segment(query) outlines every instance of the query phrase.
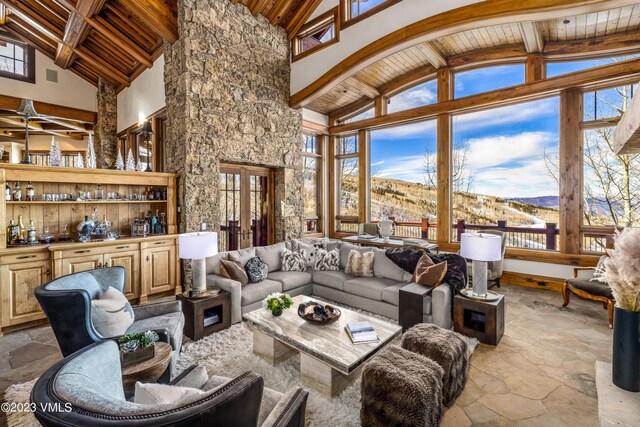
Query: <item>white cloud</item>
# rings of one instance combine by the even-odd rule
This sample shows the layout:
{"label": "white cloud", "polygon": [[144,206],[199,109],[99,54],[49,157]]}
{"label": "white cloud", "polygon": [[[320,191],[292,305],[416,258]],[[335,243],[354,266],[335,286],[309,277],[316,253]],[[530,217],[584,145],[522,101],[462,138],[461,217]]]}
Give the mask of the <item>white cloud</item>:
{"label": "white cloud", "polygon": [[435,142],[436,132],[436,120],[430,120],[428,121],[393,127],[372,131],[372,138],[389,139],[393,139],[408,138],[422,136],[426,138],[433,138]]}
{"label": "white cloud", "polygon": [[391,101],[388,107],[389,112],[395,112],[430,104],[431,104],[437,101],[437,93],[429,87],[421,85],[401,93],[391,98]]}
{"label": "white cloud", "polygon": [[384,167],[376,171],[372,171],[376,177],[383,178],[388,178],[423,183],[425,171],[423,155],[417,155],[413,156],[395,157],[385,160],[384,162]]}
{"label": "white cloud", "polygon": [[557,140],[557,136],[548,132],[525,132],[515,135],[501,135],[470,139],[468,142],[469,146],[469,150],[467,154],[467,166],[472,169],[476,169],[501,166],[507,163],[518,162],[542,158],[542,154],[546,145],[551,142]]}
{"label": "white cloud", "polygon": [[557,195],[559,191],[558,185],[554,179],[548,174],[543,160],[536,160],[517,167],[484,169],[474,174],[474,183],[472,191],[477,193],[498,196],[507,198],[514,197],[533,197],[540,196]]}
{"label": "white cloud", "polygon": [[379,166],[385,163],[385,161],[383,160],[381,161],[375,162],[370,165],[372,167]]}

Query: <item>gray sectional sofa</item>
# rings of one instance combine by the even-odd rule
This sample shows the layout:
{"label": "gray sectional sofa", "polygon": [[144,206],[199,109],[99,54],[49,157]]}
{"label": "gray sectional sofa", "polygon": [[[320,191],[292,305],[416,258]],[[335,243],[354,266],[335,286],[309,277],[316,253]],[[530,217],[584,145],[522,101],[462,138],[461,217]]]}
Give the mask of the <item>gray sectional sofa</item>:
{"label": "gray sectional sofa", "polygon": [[[387,258],[383,249],[356,246],[331,240],[331,244],[339,246],[340,254],[340,271],[322,271],[308,270],[304,272],[289,272],[281,271],[281,257],[284,249],[291,246],[291,242],[284,242],[268,246],[244,249],[233,252],[244,264],[255,255],[261,258],[269,265],[269,274],[264,281],[257,283],[250,283],[243,288],[239,282],[220,276],[220,259],[226,259],[229,252],[223,252],[206,259],[207,273],[207,283],[209,287],[216,286],[231,293],[232,315],[232,324],[242,321],[242,314],[262,308],[262,300],[272,292],[284,292],[292,296],[301,295],[316,296],[399,320],[399,290],[410,283],[411,275],[403,270]],[[425,297],[423,309],[425,323],[433,323],[448,330],[452,327],[451,306],[453,298],[450,287],[443,284],[435,288],[429,297]],[[344,269],[349,253],[352,249],[360,251],[374,251],[374,277],[355,277],[345,274]]]}

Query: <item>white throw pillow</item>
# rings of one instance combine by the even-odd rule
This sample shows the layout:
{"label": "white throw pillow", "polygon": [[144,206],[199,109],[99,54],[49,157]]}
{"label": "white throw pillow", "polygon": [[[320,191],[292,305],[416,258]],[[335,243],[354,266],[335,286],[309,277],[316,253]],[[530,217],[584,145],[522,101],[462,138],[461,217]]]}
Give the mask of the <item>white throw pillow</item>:
{"label": "white throw pillow", "polygon": [[99,334],[103,337],[111,337],[123,335],[134,322],[134,313],[132,308],[125,295],[113,287],[109,287],[99,298],[91,301],[91,319],[94,327]]}
{"label": "white throw pillow", "polygon": [[206,394],[207,393],[195,388],[175,386],[165,384],[153,383],[146,383],[136,382],[135,386],[134,403],[139,404],[171,404],[183,401],[193,396]]}

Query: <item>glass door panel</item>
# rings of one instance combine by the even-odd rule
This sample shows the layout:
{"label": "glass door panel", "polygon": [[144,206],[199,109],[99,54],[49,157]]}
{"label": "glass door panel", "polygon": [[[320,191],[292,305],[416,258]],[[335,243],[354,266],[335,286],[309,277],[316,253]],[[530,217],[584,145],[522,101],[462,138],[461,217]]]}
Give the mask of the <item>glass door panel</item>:
{"label": "glass door panel", "polygon": [[225,251],[236,250],[240,248],[241,214],[241,174],[237,173],[223,173],[220,174],[221,210],[221,218],[219,240],[218,238],[219,251]]}

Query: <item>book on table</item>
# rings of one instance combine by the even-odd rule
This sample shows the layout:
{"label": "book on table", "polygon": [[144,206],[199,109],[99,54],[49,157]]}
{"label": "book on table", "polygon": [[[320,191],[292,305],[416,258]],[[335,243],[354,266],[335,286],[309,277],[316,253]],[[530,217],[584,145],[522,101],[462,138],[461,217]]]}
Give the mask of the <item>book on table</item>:
{"label": "book on table", "polygon": [[361,235],[357,235],[357,239],[362,240],[373,240],[377,239],[377,236],[372,235],[368,234],[363,234]]}
{"label": "book on table", "polygon": [[348,322],[345,329],[352,342],[356,344],[374,343],[379,342],[379,338],[377,334],[372,325],[368,322]]}

